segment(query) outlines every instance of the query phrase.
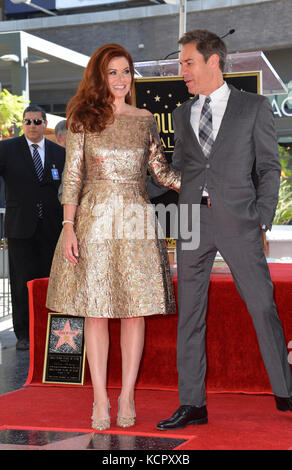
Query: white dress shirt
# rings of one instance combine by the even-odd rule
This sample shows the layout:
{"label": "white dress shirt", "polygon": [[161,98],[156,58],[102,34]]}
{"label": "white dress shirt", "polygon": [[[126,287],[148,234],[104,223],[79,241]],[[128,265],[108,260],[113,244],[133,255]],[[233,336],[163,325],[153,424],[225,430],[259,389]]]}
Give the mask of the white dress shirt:
{"label": "white dress shirt", "polygon": [[33,144],[37,144],[38,146],[38,150],[42,163],[42,164],[44,168],[45,156],[45,140],[44,138],[39,142],[36,143],[31,141],[27,138],[26,139],[29,146],[30,152],[31,150],[31,154],[33,157],[33,150],[34,150],[32,146]]}
{"label": "white dress shirt", "polygon": [[[209,95],[211,99],[210,105],[212,113],[212,118],[213,140],[215,141],[226,109],[230,93],[230,89],[225,81],[224,84]],[[202,108],[204,104],[206,96],[204,95],[199,95],[199,98],[194,103],[191,108],[191,114],[190,119],[192,127],[199,142],[199,125]],[[203,196],[208,196],[208,194],[204,188]]]}

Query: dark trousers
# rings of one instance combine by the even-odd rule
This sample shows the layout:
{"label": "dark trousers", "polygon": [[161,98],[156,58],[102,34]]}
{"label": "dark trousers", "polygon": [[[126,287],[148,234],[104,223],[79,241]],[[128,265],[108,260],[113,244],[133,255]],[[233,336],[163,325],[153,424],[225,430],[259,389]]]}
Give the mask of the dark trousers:
{"label": "dark trousers", "polygon": [[[263,248],[260,227],[256,227],[248,233],[238,236],[227,236],[220,233],[213,219],[213,209],[201,205],[200,218],[200,245],[197,250],[188,251],[182,249],[180,241],[178,245],[178,299],[179,313],[177,350],[178,354],[179,389],[180,401],[183,406],[189,404],[201,406],[206,403],[205,383],[206,363],[205,338],[207,305],[210,274],[216,254],[218,250],[230,268],[237,289],[245,302],[253,321],[262,355],[269,377],[273,392],[277,395],[283,397],[288,397],[292,395],[292,377],[288,360],[288,353],[282,327],[273,297],[273,286]],[[224,312],[222,312],[222,321],[224,321]]]}
{"label": "dark trousers", "polygon": [[43,223],[41,219],[38,224],[35,232],[32,237],[26,239],[8,238],[9,269],[11,289],[12,307],[12,313],[13,325],[15,334],[18,339],[29,338],[29,317],[28,294],[27,282],[34,279],[48,277],[50,273],[51,264],[57,240],[50,239],[43,229]]}

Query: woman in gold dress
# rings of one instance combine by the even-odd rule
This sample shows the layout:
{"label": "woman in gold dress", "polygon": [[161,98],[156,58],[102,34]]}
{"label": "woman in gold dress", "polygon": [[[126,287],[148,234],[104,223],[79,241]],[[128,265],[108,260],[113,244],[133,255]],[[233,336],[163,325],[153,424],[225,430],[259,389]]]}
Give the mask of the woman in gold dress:
{"label": "woman in gold dress", "polygon": [[155,119],[149,111],[138,109],[131,105],[131,90],[133,85],[134,69],[132,58],[124,48],[116,44],[108,44],[98,49],[91,57],[76,95],[68,102],[67,115],[68,128],[62,202],[64,211],[63,229],[55,251],[50,277],[47,296],[47,307],[51,310],[65,314],[85,317],[85,343],[94,394],[92,425],[94,429],[104,430],[110,427],[110,408],[106,386],[109,341],[108,318],[121,318],[122,385],[117,420],[119,426],[126,427],[135,424],[134,389],[144,345],[144,316],[175,313],[176,307],[165,241],[159,237],[153,219],[154,211],[149,201],[146,190],[147,168],[159,184],[178,191],[180,184],[180,173],[169,167],[163,154]]}

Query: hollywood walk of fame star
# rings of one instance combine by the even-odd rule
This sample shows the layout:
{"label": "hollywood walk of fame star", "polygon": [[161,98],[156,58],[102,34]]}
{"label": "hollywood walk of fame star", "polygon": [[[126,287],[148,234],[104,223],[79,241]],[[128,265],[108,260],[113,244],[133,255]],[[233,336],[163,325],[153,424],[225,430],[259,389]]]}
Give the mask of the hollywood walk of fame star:
{"label": "hollywood walk of fame star", "polygon": [[56,349],[60,348],[63,344],[69,344],[73,349],[77,349],[74,341],[74,337],[81,333],[81,330],[72,330],[70,324],[69,320],[67,320],[63,330],[53,330],[53,334],[54,333],[59,336],[59,339],[57,344],[55,348]]}

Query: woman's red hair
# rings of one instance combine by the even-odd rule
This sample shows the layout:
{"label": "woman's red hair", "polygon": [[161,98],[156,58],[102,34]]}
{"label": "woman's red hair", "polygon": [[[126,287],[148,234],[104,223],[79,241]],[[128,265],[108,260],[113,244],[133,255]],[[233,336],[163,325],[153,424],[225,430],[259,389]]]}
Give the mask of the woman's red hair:
{"label": "woman's red hair", "polygon": [[[105,129],[107,125],[112,123],[114,119],[114,115],[112,105],[114,101],[114,97],[110,91],[108,85],[107,74],[109,62],[114,58],[119,57],[125,57],[128,62],[133,84],[134,70],[133,60],[128,51],[118,44],[111,43],[103,46],[96,50],[91,57],[85,70],[84,75],[76,94],[68,103],[66,112],[70,130],[75,133],[83,131],[94,132],[101,132]],[[131,95],[129,92],[125,99],[126,103],[132,104]]]}

